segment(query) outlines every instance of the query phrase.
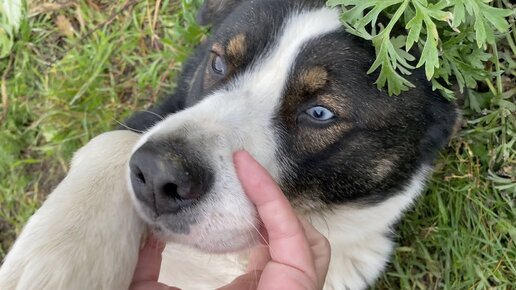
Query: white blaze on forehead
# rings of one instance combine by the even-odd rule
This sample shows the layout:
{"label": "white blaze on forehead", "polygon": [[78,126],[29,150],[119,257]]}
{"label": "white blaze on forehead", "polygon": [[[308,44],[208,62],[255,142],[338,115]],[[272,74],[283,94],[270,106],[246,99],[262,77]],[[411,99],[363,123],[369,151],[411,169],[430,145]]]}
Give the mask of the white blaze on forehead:
{"label": "white blaze on forehead", "polygon": [[[341,28],[341,24],[339,20],[339,13],[336,9],[322,8],[317,10],[301,11],[290,16],[284,25],[280,32],[279,42],[266,54],[256,64],[238,85],[239,87],[253,92],[253,97],[260,98],[266,98],[270,105],[277,105],[279,101],[295,61],[304,45],[311,40]],[[266,95],[255,94],[255,92],[266,92]]]}

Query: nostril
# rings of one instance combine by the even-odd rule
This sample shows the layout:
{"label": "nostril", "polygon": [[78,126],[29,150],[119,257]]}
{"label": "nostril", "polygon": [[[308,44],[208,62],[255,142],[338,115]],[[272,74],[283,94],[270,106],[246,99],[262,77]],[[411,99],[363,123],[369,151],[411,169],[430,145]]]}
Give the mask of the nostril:
{"label": "nostril", "polygon": [[147,183],[146,182],[146,181],[145,177],[143,173],[139,168],[135,168],[133,172],[137,179],[137,180],[143,184]]}
{"label": "nostril", "polygon": [[177,200],[181,200],[182,198],[178,193],[178,187],[176,184],[172,183],[166,183],[162,188],[164,196],[165,195],[171,197]]}

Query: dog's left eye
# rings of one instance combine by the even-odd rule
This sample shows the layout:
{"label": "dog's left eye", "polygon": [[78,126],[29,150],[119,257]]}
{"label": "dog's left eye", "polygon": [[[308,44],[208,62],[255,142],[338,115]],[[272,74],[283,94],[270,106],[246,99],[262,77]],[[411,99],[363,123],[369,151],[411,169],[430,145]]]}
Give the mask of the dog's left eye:
{"label": "dog's left eye", "polygon": [[317,121],[323,122],[328,121],[329,121],[335,117],[335,115],[328,109],[324,107],[320,106],[315,106],[305,111],[306,114]]}
{"label": "dog's left eye", "polygon": [[227,69],[225,61],[223,60],[221,56],[215,54],[212,60],[212,64],[211,65],[213,72],[220,75],[225,75]]}

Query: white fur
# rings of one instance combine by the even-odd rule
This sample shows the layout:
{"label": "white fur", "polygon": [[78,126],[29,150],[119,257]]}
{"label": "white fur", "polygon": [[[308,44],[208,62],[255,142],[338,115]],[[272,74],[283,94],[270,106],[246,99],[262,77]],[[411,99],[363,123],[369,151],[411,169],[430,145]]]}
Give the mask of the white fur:
{"label": "white fur", "polygon": [[425,181],[430,171],[430,167],[422,167],[414,176],[403,192],[375,206],[354,207],[342,206],[331,214],[325,215],[316,215],[311,217],[311,221],[320,232],[327,237],[330,242],[332,251],[329,271],[327,276],[325,290],[332,289],[336,290],[345,289],[364,289],[378,278],[389,259],[392,248],[392,241],[384,234],[388,234],[393,223],[399,219],[404,211],[409,207],[424,188]]}
{"label": "white fur", "polygon": [[237,178],[232,161],[232,153],[240,149],[245,149],[266,167],[273,177],[277,178],[282,165],[276,156],[278,136],[274,130],[272,122],[278,111],[290,72],[300,51],[305,43],[316,37],[332,32],[341,27],[338,11],[326,8],[299,12],[290,16],[286,21],[277,42],[272,49],[251,67],[225,88],[211,94],[198,104],[170,116],[156,125],[147,132],[138,143],[135,150],[150,139],[181,137],[206,155],[215,172],[215,184],[207,194],[203,202],[190,211],[203,213],[198,223],[191,225],[189,235],[179,234],[167,230],[166,221],[177,217],[173,215],[163,215],[153,222],[150,210],[133,198],[138,209],[146,220],[160,228],[166,237],[173,241],[194,246],[207,251],[216,252],[234,251],[254,244],[258,237],[256,229],[258,224],[254,207],[247,198]]}
{"label": "white fur", "polygon": [[20,290],[127,289],[133,273],[136,262],[143,225],[133,208],[125,183],[125,166],[138,135],[128,131],[115,131],[98,136],[76,153],[68,175],[51,194],[40,209],[32,216],[6,258],[0,270],[0,290]]}

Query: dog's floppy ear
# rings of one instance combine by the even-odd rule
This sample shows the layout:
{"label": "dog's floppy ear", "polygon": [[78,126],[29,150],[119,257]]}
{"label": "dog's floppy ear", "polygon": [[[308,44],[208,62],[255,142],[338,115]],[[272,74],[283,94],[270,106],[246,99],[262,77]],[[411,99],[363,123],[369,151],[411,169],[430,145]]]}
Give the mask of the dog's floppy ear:
{"label": "dog's floppy ear", "polygon": [[203,25],[216,24],[226,16],[240,3],[245,0],[205,0],[203,5],[199,11],[197,16],[197,20],[199,24]]}

